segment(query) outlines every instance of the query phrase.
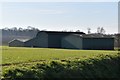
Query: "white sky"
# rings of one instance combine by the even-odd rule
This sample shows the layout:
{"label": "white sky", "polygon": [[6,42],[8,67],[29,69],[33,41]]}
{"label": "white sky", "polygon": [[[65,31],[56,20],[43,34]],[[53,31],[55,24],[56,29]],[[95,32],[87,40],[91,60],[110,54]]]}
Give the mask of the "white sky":
{"label": "white sky", "polygon": [[[75,1],[72,3],[68,3],[74,1],[72,0],[58,0],[56,1],[60,1],[55,4],[56,0],[48,0],[0,0],[3,2],[2,5],[0,15],[2,15],[2,18],[0,18],[0,22],[3,22],[0,24],[0,28],[9,27],[9,28],[14,27],[19,27],[26,28],[27,26],[31,26],[36,27],[40,29],[55,30],[72,30],[74,31],[79,29],[80,30],[84,32],[87,32],[87,28],[89,27],[91,28],[91,32],[96,32],[97,27],[104,27],[106,31],[106,33],[117,33],[118,31],[118,7],[117,2],[118,0],[79,0],[73,0]],[[8,3],[11,1],[13,3]],[[41,2],[45,2],[46,3],[41,3]],[[63,2],[65,3],[60,3],[59,2]],[[50,1],[52,3],[49,3]],[[19,2],[17,3],[14,2]],[[27,2],[25,3],[22,2]],[[37,3],[34,2],[39,2]],[[84,1],[84,3],[82,2]],[[29,3],[30,2],[32,3]],[[102,2],[104,3],[101,3]],[[112,3],[109,3],[110,2]],[[117,3],[114,3],[115,2]]]}

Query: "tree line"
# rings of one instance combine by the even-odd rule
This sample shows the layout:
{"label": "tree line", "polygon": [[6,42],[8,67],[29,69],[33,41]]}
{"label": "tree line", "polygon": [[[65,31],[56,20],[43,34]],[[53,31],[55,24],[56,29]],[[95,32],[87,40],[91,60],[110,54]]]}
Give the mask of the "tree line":
{"label": "tree line", "polygon": [[[36,34],[40,31],[47,31],[45,30],[40,30],[37,28],[30,26],[26,27],[28,28],[24,28],[18,27],[20,28],[15,27],[9,28],[6,27],[6,28],[1,29],[2,33],[2,39],[1,37],[2,41],[3,46],[4,45],[8,45],[8,42],[14,39],[30,39],[36,36]],[[108,37],[114,37],[115,39],[115,44],[114,42],[115,46],[116,47],[120,47],[120,34],[105,34],[106,31],[105,30],[103,27],[98,27],[96,31],[96,33],[93,33],[91,32],[91,28],[87,28],[88,32],[88,35],[91,36],[108,36],[106,37],[110,36]],[[72,30],[68,31],[69,30],[63,30],[63,32],[72,32],[74,31]],[[79,32],[80,32],[80,30],[77,30],[73,32]]]}
{"label": "tree line", "polygon": [[2,31],[2,44],[4,45],[8,45],[8,42],[14,39],[30,39],[36,36],[36,35],[40,30],[38,28],[34,28],[34,27],[29,26],[25,29],[21,28],[22,27],[18,28],[16,27],[10,28],[6,28],[8,27],[1,29]]}
{"label": "tree line", "polygon": [[[5,36],[28,36],[32,37],[36,35],[35,34],[39,31],[39,29],[29,26],[25,29],[21,28],[22,27],[19,28],[15,27],[11,28],[7,28],[7,27],[2,29],[2,34]],[[8,33],[9,33],[9,34],[8,35]]]}

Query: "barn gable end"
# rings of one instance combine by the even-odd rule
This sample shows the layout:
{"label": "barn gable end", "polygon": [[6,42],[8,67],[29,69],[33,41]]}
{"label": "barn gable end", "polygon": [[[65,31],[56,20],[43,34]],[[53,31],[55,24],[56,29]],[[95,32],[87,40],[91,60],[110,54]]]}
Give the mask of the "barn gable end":
{"label": "barn gable end", "polygon": [[25,46],[28,47],[48,47],[48,37],[47,33],[43,32],[42,32],[38,34],[37,33],[36,37],[25,42]]}
{"label": "barn gable end", "polygon": [[19,40],[15,39],[9,42],[9,44],[10,47],[23,47],[24,46],[24,42],[23,42]]}

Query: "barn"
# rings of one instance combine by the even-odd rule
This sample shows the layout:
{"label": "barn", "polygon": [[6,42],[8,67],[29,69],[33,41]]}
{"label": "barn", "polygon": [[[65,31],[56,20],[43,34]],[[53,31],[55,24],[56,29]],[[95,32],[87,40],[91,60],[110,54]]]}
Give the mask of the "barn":
{"label": "barn", "polygon": [[86,34],[82,32],[67,32],[53,31],[41,31],[39,32],[38,33],[35,38],[29,40],[25,42],[25,46],[28,47],[40,47],[47,48],[45,47],[52,48],[62,48],[61,42],[62,42],[63,37],[67,36],[71,34]]}
{"label": "barn", "polygon": [[10,47],[23,47],[24,46],[24,42],[20,40],[16,39],[15,39],[9,42],[9,44]]}
{"label": "barn", "polygon": [[95,36],[81,35],[77,34],[73,34],[68,36],[67,36],[62,39],[62,48],[74,49],[78,49],[91,50],[113,50],[114,48],[114,38],[110,37],[103,37]]}
{"label": "barn", "polygon": [[94,35],[96,36],[91,35],[93,36],[84,33],[82,32],[68,32],[52,31],[41,31],[39,32],[38,32],[36,36],[33,38],[29,40],[23,42],[23,41],[18,40],[14,40],[10,42],[9,41],[9,46],[18,46],[31,47],[52,48],[58,48],[77,49],[94,50],[113,50],[114,48],[114,38],[110,37],[100,36],[96,35],[98,36]]}

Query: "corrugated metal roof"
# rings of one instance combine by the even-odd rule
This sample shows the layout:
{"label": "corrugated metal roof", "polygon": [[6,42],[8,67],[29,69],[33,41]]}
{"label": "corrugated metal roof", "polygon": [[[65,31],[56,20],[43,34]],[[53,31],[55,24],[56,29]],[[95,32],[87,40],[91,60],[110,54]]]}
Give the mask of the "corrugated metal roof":
{"label": "corrugated metal roof", "polygon": [[25,42],[31,39],[16,39],[22,42]]}
{"label": "corrugated metal roof", "polygon": [[71,34],[77,36],[78,36],[82,38],[114,38],[114,37],[102,35],[95,35],[83,34],[82,35],[76,34]]}
{"label": "corrugated metal roof", "polygon": [[41,31],[36,34],[39,35],[39,33],[44,32],[49,34],[53,33],[51,34],[86,34],[83,32],[70,32],[58,31]]}
{"label": "corrugated metal roof", "polygon": [[8,42],[9,43],[15,41],[25,42],[29,40],[30,39],[14,39]]}

